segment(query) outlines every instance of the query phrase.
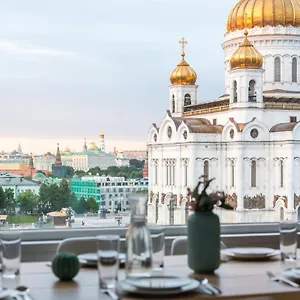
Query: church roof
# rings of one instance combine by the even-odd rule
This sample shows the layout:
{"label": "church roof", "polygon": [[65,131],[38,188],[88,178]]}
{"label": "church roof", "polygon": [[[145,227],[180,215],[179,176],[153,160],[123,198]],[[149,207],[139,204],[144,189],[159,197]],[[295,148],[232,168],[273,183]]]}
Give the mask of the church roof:
{"label": "church roof", "polygon": [[185,118],[187,119],[183,119],[183,121],[188,127],[190,132],[193,133],[221,133],[223,129],[223,126],[217,125],[212,125],[210,121],[206,119],[202,118]]}
{"label": "church roof", "polygon": [[299,123],[297,122],[291,122],[287,123],[281,123],[274,126],[270,129],[270,132],[278,132],[293,131],[294,127]]}
{"label": "church roof", "polygon": [[167,112],[169,116],[173,121],[175,125],[176,129],[178,129],[181,123],[184,122],[187,126],[189,129],[190,133],[221,133],[223,129],[223,126],[217,125],[212,125],[210,121],[204,118],[188,118],[176,117],[172,117],[169,111],[167,111]]}

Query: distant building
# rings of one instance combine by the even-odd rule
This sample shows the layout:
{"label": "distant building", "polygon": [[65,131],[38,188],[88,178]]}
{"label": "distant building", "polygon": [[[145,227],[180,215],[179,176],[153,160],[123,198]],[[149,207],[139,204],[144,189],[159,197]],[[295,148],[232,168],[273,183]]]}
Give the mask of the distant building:
{"label": "distant building", "polygon": [[[105,170],[111,166],[116,166],[115,155],[111,154],[105,152],[105,146],[104,135],[103,132],[100,136],[100,146],[98,147],[95,142],[91,142],[89,149],[85,139],[84,143],[83,148],[81,152],[73,152],[68,148],[61,152],[60,153],[60,157],[62,166],[67,166],[72,167],[75,171],[78,170],[87,171],[92,168],[98,167],[103,170]],[[34,157],[35,170],[48,171],[52,171],[52,165],[56,165],[55,164],[57,153],[56,156],[48,152],[47,154],[40,156]],[[56,169],[62,169],[60,168],[55,168]]]}
{"label": "distant building", "polygon": [[6,153],[2,151],[0,154],[0,172],[8,172],[12,174],[16,174],[26,176],[30,176],[35,175],[36,171],[34,167],[34,163],[32,159],[32,155],[26,154],[22,152],[22,149],[20,143],[18,146],[18,150],[15,150],[9,153]]}
{"label": "distant building", "polygon": [[71,179],[71,187],[72,193],[73,191],[79,200],[82,196],[85,199],[91,197],[95,198],[96,202],[103,208],[110,210],[114,210],[119,203],[121,203],[121,209],[127,210],[130,208],[129,195],[134,192],[148,191],[148,180],[142,179],[131,179],[127,180],[123,177],[89,176],[85,176],[81,178],[75,178]]}
{"label": "distant building", "polygon": [[116,147],[115,149],[114,147],[114,153],[112,154],[116,155],[120,153],[129,160],[131,159],[144,160],[145,160],[147,156],[146,151],[147,150],[127,150],[117,151]]}
{"label": "distant building", "polygon": [[25,179],[21,176],[14,174],[5,173],[1,173],[0,176],[0,186],[5,190],[9,188],[13,189],[14,195],[14,197],[16,200],[19,194],[28,190],[37,195],[39,192],[40,187],[40,183],[38,183],[34,181]]}
{"label": "distant building", "polygon": [[126,166],[124,167],[130,166],[130,162],[129,164],[130,159],[127,157],[125,155],[123,151],[119,152],[116,152],[115,155],[116,166],[119,167],[121,167]]}
{"label": "distant building", "polygon": [[63,166],[62,163],[61,156],[59,148],[59,143],[57,146],[57,150],[55,162],[52,166],[52,174],[57,177],[64,178],[67,176],[68,172],[68,168],[67,166]]}
{"label": "distant building", "polygon": [[148,159],[147,156],[145,161],[143,171],[142,169],[143,178],[148,178]]}

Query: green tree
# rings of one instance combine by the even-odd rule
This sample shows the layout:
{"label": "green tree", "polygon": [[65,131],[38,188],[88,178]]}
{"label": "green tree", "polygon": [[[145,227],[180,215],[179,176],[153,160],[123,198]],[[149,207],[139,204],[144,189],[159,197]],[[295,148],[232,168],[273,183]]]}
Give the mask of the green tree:
{"label": "green tree", "polygon": [[82,214],[86,212],[86,202],[84,198],[82,197],[81,197],[78,204],[78,208],[77,212],[78,214]]}
{"label": "green tree", "polygon": [[1,210],[5,208],[6,204],[6,196],[4,191],[2,187],[0,185],[0,208]]}
{"label": "green tree", "polygon": [[72,178],[74,175],[74,169],[72,167],[68,166],[67,167],[67,173],[66,177],[68,178]]}
{"label": "green tree", "polygon": [[42,184],[40,188],[39,199],[39,205],[38,203],[39,212],[46,213],[53,211],[59,211],[63,208],[62,199],[62,198],[60,194],[59,187],[55,184],[48,185],[44,184]]}
{"label": "green tree", "polygon": [[69,207],[71,203],[71,191],[68,183],[67,180],[63,179],[60,183],[59,187],[60,201],[63,209],[63,207],[65,208]]}
{"label": "green tree", "polygon": [[145,160],[130,159],[129,162],[130,166],[133,166],[137,168],[135,169],[142,170],[144,166]]}
{"label": "green tree", "polygon": [[86,172],[82,170],[76,170],[74,173],[74,175],[77,175],[78,177],[82,177],[87,174],[86,173]]}
{"label": "green tree", "polygon": [[38,196],[34,194],[31,190],[26,190],[18,195],[17,200],[18,203],[20,203],[20,210],[27,213],[30,212],[32,216],[34,210],[37,208],[38,202]]}
{"label": "green tree", "polygon": [[76,193],[71,193],[70,200],[70,205],[75,212],[77,213],[78,209],[78,206],[79,202],[76,195],[74,194]]}
{"label": "green tree", "polygon": [[93,197],[89,197],[86,202],[86,211],[89,212],[93,213],[97,213],[99,208],[97,203],[95,199]]}
{"label": "green tree", "polygon": [[14,191],[12,188],[9,188],[4,191],[5,195],[5,209],[7,213],[14,213],[15,211],[15,206]]}

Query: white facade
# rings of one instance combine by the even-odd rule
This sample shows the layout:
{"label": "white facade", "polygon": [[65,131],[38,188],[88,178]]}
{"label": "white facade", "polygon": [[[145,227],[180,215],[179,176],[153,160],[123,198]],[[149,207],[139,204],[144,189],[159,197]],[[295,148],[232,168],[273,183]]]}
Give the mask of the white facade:
{"label": "white facade", "polygon": [[[159,127],[154,125],[148,134],[149,190],[148,218],[150,223],[167,224],[185,224],[188,216],[187,203],[191,200],[186,197],[186,187],[194,188],[200,176],[204,175],[215,179],[210,187],[211,191],[222,190],[227,196],[227,200],[236,210],[232,212],[217,211],[223,222],[260,221],[273,221],[292,217],[300,202],[300,39],[300,29],[291,27],[269,27],[250,29],[248,38],[264,57],[263,68],[230,70],[230,59],[244,38],[244,30],[238,30],[226,34],[223,45],[225,56],[225,85],[226,95],[214,101],[202,103],[191,102],[191,105],[184,105],[185,94],[181,85],[170,86],[169,109]],[[196,101],[197,96],[191,93],[199,86],[186,86]],[[175,110],[172,100],[176,99]],[[174,209],[171,200],[174,195]]]}

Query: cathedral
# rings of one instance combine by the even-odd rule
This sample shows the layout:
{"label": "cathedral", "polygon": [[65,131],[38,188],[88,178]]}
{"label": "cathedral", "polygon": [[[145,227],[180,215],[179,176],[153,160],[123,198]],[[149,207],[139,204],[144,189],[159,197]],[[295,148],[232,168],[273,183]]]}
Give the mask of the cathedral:
{"label": "cathedral", "polygon": [[226,213],[217,210],[222,222],[235,222],[276,221],[290,218],[297,212],[300,201],[300,2],[296,0],[258,0],[254,1],[240,0],[229,13],[223,45],[224,55],[225,93],[214,101],[204,102],[197,102],[197,74],[187,62],[185,52],[185,39],[180,40],[182,47],[181,60],[170,75],[169,100],[169,108],[159,126],[154,123],[147,137],[149,184],[148,221],[153,224],[186,224],[190,199],[186,195],[187,187],[195,187],[201,175],[215,179],[210,187],[211,191],[224,191],[228,202],[234,207],[234,211]]}

